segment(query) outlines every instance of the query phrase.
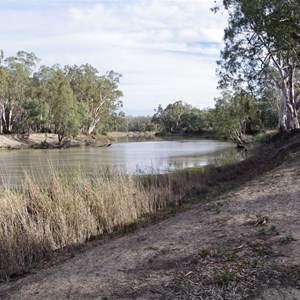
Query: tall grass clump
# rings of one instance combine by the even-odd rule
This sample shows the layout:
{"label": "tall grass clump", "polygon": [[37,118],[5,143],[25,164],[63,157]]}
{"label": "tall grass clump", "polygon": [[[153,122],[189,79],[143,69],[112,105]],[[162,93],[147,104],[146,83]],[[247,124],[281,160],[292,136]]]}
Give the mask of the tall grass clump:
{"label": "tall grass clump", "polygon": [[124,228],[128,224],[135,223],[146,215],[163,209],[168,205],[177,205],[187,193],[188,187],[188,178],[182,175],[172,176],[161,175],[145,176],[133,176],[120,173],[113,174],[108,172],[99,173],[91,176],[82,172],[75,176],[62,175],[52,170],[52,174],[42,181],[27,175],[20,188],[2,188],[0,195],[0,277],[4,277],[21,272],[29,268],[35,263],[50,255],[56,250],[84,243],[92,237]]}
{"label": "tall grass clump", "polygon": [[136,222],[141,216],[152,211],[153,206],[150,199],[145,193],[134,181],[132,177],[121,175],[113,175],[109,176],[101,175],[91,178],[83,175],[72,178],[52,174],[46,184],[40,184],[28,176],[19,190],[3,189],[0,194],[0,277],[7,276],[25,269],[33,263],[47,256],[55,250],[82,243],[91,237],[105,232],[109,232],[128,223]]}

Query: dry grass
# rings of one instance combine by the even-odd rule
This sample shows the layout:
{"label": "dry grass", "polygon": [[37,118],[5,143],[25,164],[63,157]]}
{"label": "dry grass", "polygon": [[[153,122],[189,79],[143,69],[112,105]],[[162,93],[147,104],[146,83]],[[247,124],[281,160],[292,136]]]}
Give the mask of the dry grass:
{"label": "dry grass", "polygon": [[84,243],[92,237],[124,228],[128,224],[135,223],[146,215],[163,209],[168,205],[176,205],[188,194],[189,189],[193,190],[193,183],[188,183],[189,178],[183,175],[176,175],[176,180],[168,176],[158,176],[138,177],[122,174],[114,174],[104,173],[92,176],[82,174],[71,178],[54,172],[47,179],[47,183],[33,179],[28,175],[21,188],[17,189],[3,188],[0,194],[0,277],[4,277],[19,273],[31,267],[37,262],[50,255],[55,250]]}

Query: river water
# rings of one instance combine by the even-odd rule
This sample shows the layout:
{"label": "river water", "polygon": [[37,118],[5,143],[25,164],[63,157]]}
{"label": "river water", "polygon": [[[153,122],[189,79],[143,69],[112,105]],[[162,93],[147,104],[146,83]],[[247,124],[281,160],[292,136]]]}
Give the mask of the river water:
{"label": "river water", "polygon": [[25,173],[32,174],[37,178],[47,176],[53,170],[65,172],[79,172],[83,171],[87,173],[99,172],[101,170],[121,171],[134,174],[163,173],[177,169],[212,164],[222,164],[225,162],[234,160],[237,153],[234,144],[214,140],[200,139],[178,139],[176,140],[156,140],[123,142],[115,143],[110,147],[105,148],[99,147],[86,147],[63,149],[37,150],[0,151],[0,185],[5,186],[14,186],[19,184],[23,179]]}

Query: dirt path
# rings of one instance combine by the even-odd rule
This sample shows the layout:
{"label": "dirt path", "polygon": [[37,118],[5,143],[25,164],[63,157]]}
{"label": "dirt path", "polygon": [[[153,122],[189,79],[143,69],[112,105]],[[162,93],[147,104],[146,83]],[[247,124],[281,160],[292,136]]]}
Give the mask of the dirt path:
{"label": "dirt path", "polygon": [[192,208],[159,223],[139,230],[77,254],[62,264],[38,271],[16,281],[0,285],[0,299],[189,299],[300,299],[300,157],[300,153],[279,167],[235,190],[202,204],[195,204]]}

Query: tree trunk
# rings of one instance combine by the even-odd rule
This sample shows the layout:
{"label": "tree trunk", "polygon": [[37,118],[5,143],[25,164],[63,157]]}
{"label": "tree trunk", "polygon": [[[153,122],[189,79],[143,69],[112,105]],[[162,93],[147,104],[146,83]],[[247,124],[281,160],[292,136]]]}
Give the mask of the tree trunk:
{"label": "tree trunk", "polygon": [[286,106],[287,100],[285,83],[283,79],[281,90],[281,99],[280,106],[278,111],[279,115],[278,114],[279,120],[278,118],[279,130],[281,131],[286,130],[286,121],[287,117],[286,110]]}
{"label": "tree trunk", "polygon": [[8,132],[11,133],[12,131],[12,125],[13,127],[12,118],[12,109],[10,109],[8,113]]}
{"label": "tree trunk", "polygon": [[92,124],[89,124],[88,130],[88,134],[90,135],[96,127],[96,126],[98,123],[100,119],[100,117],[98,117],[94,119],[93,120],[91,123]]}
{"label": "tree trunk", "polygon": [[3,118],[4,108],[3,104],[0,104],[0,134],[3,134]]}
{"label": "tree trunk", "polygon": [[58,139],[59,143],[61,143],[64,137],[64,132],[59,132],[58,135]]}
{"label": "tree trunk", "polygon": [[289,92],[287,102],[287,128],[290,129],[298,129],[299,127],[296,104],[295,94],[294,83],[294,78],[295,68],[292,67],[294,66],[289,66],[288,88]]}
{"label": "tree trunk", "polygon": [[285,130],[289,130],[298,129],[299,125],[296,100],[294,86],[294,78],[295,68],[291,65],[289,65],[286,71],[287,72],[282,80],[281,93],[281,100],[279,110],[279,128],[281,131]]}

